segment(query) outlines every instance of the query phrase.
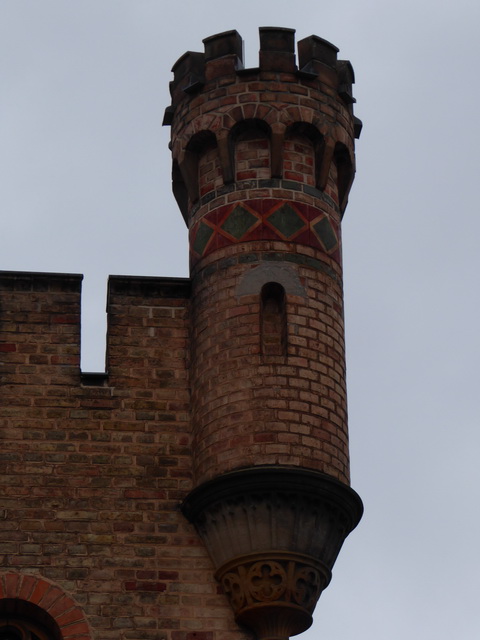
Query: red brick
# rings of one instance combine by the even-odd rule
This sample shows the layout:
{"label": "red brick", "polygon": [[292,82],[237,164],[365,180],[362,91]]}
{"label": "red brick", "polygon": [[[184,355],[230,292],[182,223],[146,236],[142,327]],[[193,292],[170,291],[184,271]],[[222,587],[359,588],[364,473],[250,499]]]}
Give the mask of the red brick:
{"label": "red brick", "polygon": [[0,343],[0,352],[15,352],[17,349],[17,345],[12,343]]}
{"label": "red brick", "polygon": [[39,579],[33,576],[25,575],[22,576],[22,580],[18,595],[18,598],[25,600],[29,600],[33,590],[38,580]]}
{"label": "red brick", "polygon": [[35,604],[38,604],[50,588],[51,586],[50,584],[40,579],[35,586],[33,591],[30,597],[30,601]]}
{"label": "red brick", "polygon": [[128,591],[147,591],[162,592],[166,590],[166,584],[162,582],[133,581],[129,581],[124,583],[125,589]]}
{"label": "red brick", "polygon": [[76,637],[81,634],[88,634],[89,630],[88,626],[86,622],[77,623],[70,625],[61,627],[62,634],[64,639]]}
{"label": "red brick", "polygon": [[18,597],[18,592],[21,580],[21,575],[14,573],[8,573],[5,577],[5,591],[6,597],[10,598],[14,598]]}
{"label": "red brick", "polygon": [[[56,617],[56,621],[59,626],[63,627],[72,623],[83,619],[83,615],[82,611],[78,608],[74,608]],[[48,611],[53,615],[51,610]]]}
{"label": "red brick", "polygon": [[62,591],[58,588],[51,586],[51,589],[47,590],[39,602],[39,606],[47,610],[49,609],[52,604],[56,601],[63,595]]}
{"label": "red brick", "polygon": [[64,612],[72,609],[75,605],[72,599],[64,595],[51,606],[48,611],[52,617],[56,618]]}

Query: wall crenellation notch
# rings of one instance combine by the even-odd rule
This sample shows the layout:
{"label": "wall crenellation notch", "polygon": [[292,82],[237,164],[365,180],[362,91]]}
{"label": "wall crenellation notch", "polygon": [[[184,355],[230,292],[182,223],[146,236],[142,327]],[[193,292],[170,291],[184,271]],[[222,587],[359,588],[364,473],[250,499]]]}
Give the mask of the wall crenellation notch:
{"label": "wall crenellation notch", "polygon": [[167,107],[164,124],[169,124],[177,103],[182,100],[184,93],[193,96],[207,83],[221,80],[221,84],[227,83],[226,77],[235,75],[249,77],[257,76],[261,78],[270,73],[293,74],[302,79],[312,83],[322,83],[337,91],[347,104],[354,102],[351,85],[355,82],[352,68],[348,61],[337,60],[338,48],[326,40],[314,35],[305,38],[297,42],[298,56],[298,65],[296,62],[294,29],[271,27],[260,27],[259,67],[244,68],[243,42],[239,33],[235,30],[220,33],[204,39],[204,53],[188,51],[179,58],[172,68],[174,78],[170,85],[170,91],[172,98],[172,106]]}

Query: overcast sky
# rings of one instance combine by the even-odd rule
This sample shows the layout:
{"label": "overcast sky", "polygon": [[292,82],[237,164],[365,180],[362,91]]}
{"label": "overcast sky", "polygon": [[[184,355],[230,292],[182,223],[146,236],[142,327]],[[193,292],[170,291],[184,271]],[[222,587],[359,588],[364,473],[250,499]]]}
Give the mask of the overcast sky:
{"label": "overcast sky", "polygon": [[187,50],[202,50],[202,38],[235,27],[244,38],[247,66],[257,65],[259,26],[295,27],[298,40],[315,33],[340,47],[340,58],[352,60],[356,76],[356,114],[365,125],[357,146],[357,175],[343,224],[352,484],[365,501],[365,516],[340,553],[331,585],[320,599],[312,629],[301,640],[477,640],[480,635],[480,534],[479,327],[480,219],[478,201],[480,130],[479,120],[480,10],[479,0],[344,0],[340,1],[222,0],[0,0],[0,139],[1,269],[84,273],[83,324],[83,370],[104,370],[105,283],[109,274],[188,276],[186,231],[170,190],[169,129],[161,127],[173,62]]}

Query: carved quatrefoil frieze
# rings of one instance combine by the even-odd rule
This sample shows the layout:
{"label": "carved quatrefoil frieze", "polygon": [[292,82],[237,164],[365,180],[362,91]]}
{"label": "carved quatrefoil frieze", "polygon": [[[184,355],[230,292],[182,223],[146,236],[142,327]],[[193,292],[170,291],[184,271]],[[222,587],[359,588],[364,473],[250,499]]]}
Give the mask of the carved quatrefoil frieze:
{"label": "carved quatrefoil frieze", "polygon": [[313,559],[297,556],[297,554],[279,553],[266,558],[259,559],[254,557],[240,559],[223,567],[217,572],[217,576],[230,600],[234,610],[238,613],[244,608],[260,603],[290,603],[312,612],[321,592],[327,585],[330,579],[330,571]]}

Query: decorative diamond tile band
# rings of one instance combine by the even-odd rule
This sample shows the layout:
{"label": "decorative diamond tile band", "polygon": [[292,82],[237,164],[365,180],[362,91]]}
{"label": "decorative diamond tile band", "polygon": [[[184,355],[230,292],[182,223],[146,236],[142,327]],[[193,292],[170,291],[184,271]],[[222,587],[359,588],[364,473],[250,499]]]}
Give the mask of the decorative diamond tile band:
{"label": "decorative diamond tile band", "polygon": [[222,230],[232,236],[237,240],[239,240],[250,230],[251,230],[256,223],[261,221],[261,217],[252,213],[246,208],[241,205],[236,205],[232,212],[227,217],[221,225]]}
{"label": "decorative diamond tile band", "polygon": [[268,199],[239,202],[221,207],[207,214],[190,229],[191,258],[193,263],[217,249],[240,242],[263,240],[281,240],[306,245],[328,254],[331,258],[340,263],[340,236],[337,224],[317,208],[301,203]]}
{"label": "decorative diamond tile band", "polygon": [[269,224],[272,225],[277,232],[286,239],[291,240],[297,235],[299,231],[304,229],[307,225],[307,223],[293,207],[286,203],[283,204],[270,215],[266,219]]}
{"label": "decorative diamond tile band", "polygon": [[201,221],[197,229],[197,231],[193,245],[194,252],[202,256],[204,252],[213,233],[214,233],[214,229]]}

